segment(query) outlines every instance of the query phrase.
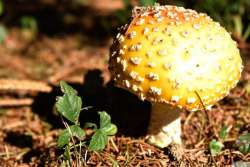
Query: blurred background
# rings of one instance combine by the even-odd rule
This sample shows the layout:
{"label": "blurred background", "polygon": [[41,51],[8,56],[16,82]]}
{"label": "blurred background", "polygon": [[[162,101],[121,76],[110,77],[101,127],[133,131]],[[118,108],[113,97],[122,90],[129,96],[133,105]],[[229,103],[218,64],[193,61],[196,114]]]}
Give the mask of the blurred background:
{"label": "blurred background", "polygon": [[[82,80],[83,69],[88,68],[88,69],[97,68],[104,70],[104,77],[107,82],[109,75],[105,76],[106,68],[106,62],[108,58],[108,50],[112,40],[112,36],[117,33],[117,28],[128,21],[133,7],[138,5],[142,6],[153,5],[157,0],[35,0],[0,0],[0,55],[2,60],[0,63],[0,77],[9,78],[27,78],[39,80],[45,80],[54,83],[61,79],[78,82]],[[164,4],[177,5],[207,13],[214,19],[222,24],[227,30],[231,32],[234,39],[238,41],[240,47],[245,54],[249,48],[248,44],[250,33],[250,0],[191,0],[187,1],[175,0],[160,0],[156,3]],[[88,58],[88,63],[85,62]],[[79,79],[78,74],[81,74]],[[61,69],[67,69],[66,71]]]}
{"label": "blurred background", "polygon": [[[149,117],[149,103],[140,101],[134,96],[127,92],[114,87],[110,83],[110,75],[108,69],[109,49],[113,38],[117,33],[117,28],[126,23],[130,17],[133,6],[146,6],[155,4],[156,0],[0,0],[0,139],[0,166],[13,166],[18,162],[42,164],[56,161],[58,157],[55,142],[59,127],[63,127],[60,117],[53,110],[56,96],[61,93],[57,88],[59,81],[63,80],[75,86],[83,98],[84,106],[94,106],[96,111],[105,110],[111,114],[112,119],[119,129],[118,134],[135,137],[144,135]],[[226,28],[238,43],[245,66],[241,81],[228,97],[214,108],[209,114],[212,123],[208,125],[206,121],[206,116],[203,112],[191,113],[187,111],[183,112],[182,118],[188,118],[183,127],[183,135],[184,143],[187,148],[204,148],[201,152],[197,153],[197,157],[192,158],[193,152],[188,152],[194,164],[197,158],[201,164],[213,163],[218,162],[220,166],[231,164],[235,160],[249,160],[249,156],[244,156],[234,150],[233,144],[238,142],[239,135],[250,131],[249,121],[250,117],[250,60],[250,4],[250,0],[157,0],[161,5],[176,5],[206,13]],[[218,139],[219,133],[224,125],[230,127],[230,140],[224,145],[228,150],[215,160],[210,158],[208,152],[208,143],[214,138]],[[123,146],[130,142],[135,144],[130,149],[131,157],[137,157],[139,162],[143,157],[138,152],[145,143],[130,138],[122,139],[118,137],[116,138],[121,155],[128,150]],[[146,146],[155,152],[153,160],[162,159],[163,154],[162,150]],[[80,120],[90,121],[89,119],[96,121],[96,115],[91,115]],[[96,159],[110,156],[104,152],[102,156],[93,155]],[[47,158],[52,156],[51,161],[43,161],[43,158]],[[14,154],[5,154],[6,150]],[[132,112],[133,116],[129,115],[128,111]],[[39,81],[39,84],[31,81]],[[114,151],[114,155],[119,154]]]}

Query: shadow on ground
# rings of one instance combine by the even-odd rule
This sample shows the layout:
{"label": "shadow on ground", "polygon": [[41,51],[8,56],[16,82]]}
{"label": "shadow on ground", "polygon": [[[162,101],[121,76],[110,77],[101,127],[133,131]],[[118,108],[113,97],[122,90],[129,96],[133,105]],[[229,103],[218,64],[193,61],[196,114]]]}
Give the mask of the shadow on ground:
{"label": "shadow on ground", "polygon": [[[107,111],[111,116],[113,124],[114,123],[118,126],[120,135],[130,136],[137,137],[145,135],[147,129],[150,111],[150,103],[141,101],[134,95],[124,90],[117,88],[113,86],[112,82],[110,82],[106,85],[103,84],[103,79],[101,76],[101,71],[97,70],[92,70],[87,73],[84,78],[84,85],[75,84],[71,84],[78,92],[82,98],[83,102],[83,107],[91,106],[91,108],[87,110],[82,111],[80,116],[81,126],[86,122],[99,122],[97,112],[100,111]],[[55,103],[56,96],[61,95],[61,93],[58,87],[54,87],[53,91],[49,94],[45,94],[43,93],[37,96],[33,105],[33,111],[39,114],[41,118],[53,125],[53,127],[58,128],[63,126],[61,122],[60,117],[53,112],[53,108]]]}

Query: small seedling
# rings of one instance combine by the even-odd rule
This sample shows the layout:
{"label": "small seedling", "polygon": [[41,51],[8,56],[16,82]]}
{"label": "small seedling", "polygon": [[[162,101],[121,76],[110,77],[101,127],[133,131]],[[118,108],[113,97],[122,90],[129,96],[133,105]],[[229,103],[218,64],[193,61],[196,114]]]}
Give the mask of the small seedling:
{"label": "small seedling", "polygon": [[212,139],[214,140],[210,141],[209,146],[210,152],[213,156],[217,155],[221,152],[224,147],[224,144],[223,143],[227,136],[231,128],[230,126],[225,126],[220,130],[219,134],[219,138],[218,140]]}
{"label": "small seedling", "polygon": [[236,140],[236,145],[239,149],[240,152],[244,154],[250,153],[250,133],[246,133],[248,134],[244,134],[240,136],[239,137],[237,141]]}
{"label": "small seedling", "polygon": [[210,152],[213,156],[218,155],[221,151],[224,146],[223,143],[214,139],[209,143]]}
{"label": "small seedling", "polygon": [[[82,99],[77,95],[77,91],[70,86],[66,82],[62,81],[60,83],[61,89],[64,94],[63,96],[58,97],[56,104],[56,108],[64,120],[64,118],[68,121],[63,121],[65,128],[60,134],[56,145],[60,148],[64,148],[64,160],[62,164],[68,164],[68,166],[72,166],[72,156],[78,160],[75,162],[81,167],[81,159],[83,159],[81,156],[81,151],[82,147],[83,147],[91,151],[100,151],[104,149],[108,142],[108,136],[116,135],[117,129],[116,125],[111,123],[111,117],[105,112],[98,112],[100,119],[100,124],[99,129],[96,124],[92,123],[86,123],[84,127],[92,128],[94,132],[91,137],[86,136],[85,131],[80,127],[79,116],[82,109]],[[72,152],[74,153],[73,156]],[[86,144],[89,143],[89,145]]]}
{"label": "small seedling", "polygon": [[39,29],[38,28],[37,22],[35,18],[31,16],[22,16],[20,21],[21,23],[22,28],[24,29],[28,29],[34,32],[35,32]]}
{"label": "small seedling", "polygon": [[20,21],[22,29],[22,34],[24,38],[28,41],[32,41],[37,35],[38,29],[38,25],[37,21],[34,17],[30,16],[22,16]]}

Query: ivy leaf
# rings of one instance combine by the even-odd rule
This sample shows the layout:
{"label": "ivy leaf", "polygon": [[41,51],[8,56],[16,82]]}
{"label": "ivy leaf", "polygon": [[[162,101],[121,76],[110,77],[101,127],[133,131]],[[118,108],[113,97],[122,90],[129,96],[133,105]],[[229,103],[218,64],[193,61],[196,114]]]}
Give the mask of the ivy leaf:
{"label": "ivy leaf", "polygon": [[224,146],[221,142],[217,141],[214,139],[209,143],[209,145],[210,151],[213,156],[218,155],[221,151]]}
{"label": "ivy leaf", "polygon": [[89,148],[92,151],[96,151],[103,150],[108,142],[108,136],[101,130],[100,129],[96,130],[96,131],[92,137],[90,141]]}
{"label": "ivy leaf", "polygon": [[80,127],[76,125],[73,125],[64,130],[62,132],[59,136],[57,143],[57,146],[61,148],[62,147],[69,143],[70,142],[70,138],[73,137],[77,137],[78,139],[82,139],[85,135],[85,133]]}
{"label": "ivy leaf", "polygon": [[80,97],[76,95],[76,91],[74,89],[64,82],[60,82],[61,88],[65,94],[63,96],[59,97],[57,102],[56,103],[56,107],[60,114],[62,115],[68,120],[75,124],[77,124],[81,109],[82,103],[82,101]]}

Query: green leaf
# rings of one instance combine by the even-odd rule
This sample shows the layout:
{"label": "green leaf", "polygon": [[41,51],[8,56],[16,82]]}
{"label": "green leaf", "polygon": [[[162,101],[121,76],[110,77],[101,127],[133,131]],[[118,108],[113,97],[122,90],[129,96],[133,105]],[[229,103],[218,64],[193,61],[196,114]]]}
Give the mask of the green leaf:
{"label": "green leaf", "polygon": [[59,98],[56,104],[56,107],[60,114],[61,114],[67,119],[73,123],[75,123],[76,124],[78,120],[82,104],[81,98],[75,95],[66,94],[62,97],[59,97]]}
{"label": "green leaf", "polygon": [[224,146],[221,142],[217,141],[214,139],[209,143],[209,148],[212,155],[215,156],[213,155],[218,155],[221,151]]}
{"label": "green leaf", "polygon": [[155,4],[156,2],[156,0],[140,0],[140,5],[145,6],[151,6]]}
{"label": "green leaf", "polygon": [[62,147],[68,144],[69,144],[71,136],[72,137],[76,137],[81,140],[85,135],[85,133],[80,127],[76,125],[73,125],[64,130],[62,132],[59,136],[57,143],[57,146],[61,148]]}
{"label": "green leaf", "polygon": [[77,91],[74,89],[64,81],[60,81],[60,85],[62,92],[64,92],[66,94],[72,94],[77,95]]}
{"label": "green leaf", "polygon": [[105,112],[98,112],[98,113],[100,117],[100,129],[105,128],[105,127],[110,125],[111,123],[111,117]]}
{"label": "green leaf", "polygon": [[69,144],[70,139],[70,135],[67,130],[67,129],[63,131],[59,136],[57,141],[57,145],[60,149],[61,148],[66,145]]}
{"label": "green leaf", "polygon": [[98,129],[91,138],[89,146],[89,150],[94,151],[96,151],[103,150],[108,142],[108,137],[102,130]]}
{"label": "green leaf", "polygon": [[21,20],[21,25],[23,29],[28,29],[34,32],[37,32],[38,28],[38,25],[36,19],[32,16],[22,16],[20,22]]}
{"label": "green leaf", "polygon": [[250,153],[250,133],[246,133],[248,134],[244,134],[240,136],[239,137],[239,138],[237,142],[237,144],[239,148],[240,152],[242,152],[244,154]]}
{"label": "green leaf", "polygon": [[105,112],[101,112],[97,113],[100,115],[100,129],[107,135],[113,135],[117,132],[117,128],[116,125],[112,124],[111,121],[111,117]]}
{"label": "green leaf", "polygon": [[[117,131],[117,127],[113,124],[111,123],[111,119],[109,115],[105,112],[98,112],[98,113],[100,117],[100,128],[96,130],[90,141],[89,148],[92,151],[96,151],[103,150],[108,142],[108,135],[114,135]],[[91,123],[90,125],[92,125]]]}
{"label": "green leaf", "polygon": [[219,133],[219,135],[220,139],[224,140],[228,134],[228,133],[230,129],[230,127],[226,126],[224,126]]}
{"label": "green leaf", "polygon": [[239,140],[242,141],[244,141],[250,143],[250,133],[246,133],[248,134],[244,134],[240,136],[239,135]]}
{"label": "green leaf", "polygon": [[245,144],[240,146],[239,149],[241,153],[245,154],[250,153],[250,143],[245,143]]}
{"label": "green leaf", "polygon": [[74,89],[64,82],[61,82],[61,87],[65,94],[61,97],[59,97],[57,102],[56,103],[56,107],[60,114],[62,115],[68,120],[75,124],[77,124],[81,109],[82,103],[82,101],[80,97],[76,95],[76,91]]}
{"label": "green leaf", "polygon": [[114,124],[110,124],[110,125],[103,128],[100,130],[104,131],[105,134],[109,136],[115,135],[117,132],[117,126]]}
{"label": "green leaf", "polygon": [[84,125],[84,128],[93,128],[95,131],[97,129],[97,125],[94,123],[90,122],[86,122]]}

